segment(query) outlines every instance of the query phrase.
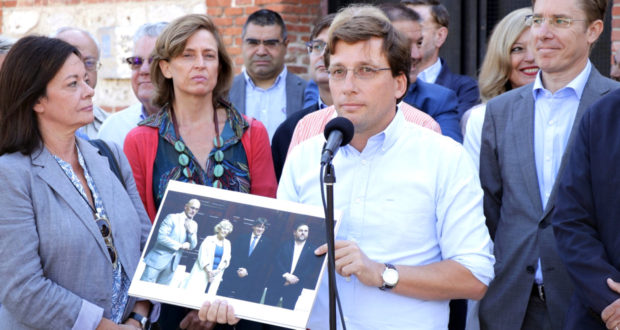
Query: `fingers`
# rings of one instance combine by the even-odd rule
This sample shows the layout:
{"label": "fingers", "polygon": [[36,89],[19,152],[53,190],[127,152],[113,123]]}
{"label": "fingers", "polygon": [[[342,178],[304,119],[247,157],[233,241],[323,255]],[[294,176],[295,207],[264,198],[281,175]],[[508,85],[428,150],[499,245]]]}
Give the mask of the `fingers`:
{"label": "fingers", "polygon": [[314,253],[316,254],[314,255],[322,255],[326,253],[327,251],[327,244],[324,244],[315,249]]}
{"label": "fingers", "polygon": [[[201,321],[206,321],[207,319],[207,313],[210,308],[211,304],[209,301],[205,301],[198,312],[198,316]],[[182,326],[183,322],[183,320],[181,323]]]}
{"label": "fingers", "polygon": [[610,289],[617,293],[620,293],[620,283],[618,282],[616,282],[610,278],[608,278],[607,281],[607,283]]}
{"label": "fingers", "polygon": [[218,300],[211,302],[205,301],[202,306],[198,314],[199,319],[204,322],[216,322],[222,324],[227,324],[233,325],[239,322],[239,319],[235,317],[234,311],[233,307],[228,305],[227,301]]}

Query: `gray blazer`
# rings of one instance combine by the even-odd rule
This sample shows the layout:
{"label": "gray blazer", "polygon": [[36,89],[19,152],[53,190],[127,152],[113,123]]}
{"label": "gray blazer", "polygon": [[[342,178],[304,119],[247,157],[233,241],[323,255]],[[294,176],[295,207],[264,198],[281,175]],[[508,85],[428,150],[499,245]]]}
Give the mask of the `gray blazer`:
{"label": "gray blazer", "polygon": [[[304,93],[307,83],[308,82],[289,71],[286,73],[286,112],[288,117],[293,113],[303,109]],[[229,95],[229,100],[241,114],[246,114],[246,83],[243,72],[242,73],[234,77],[233,83]]]}
{"label": "gray blazer", "polygon": [[[547,308],[550,315],[552,329],[562,329],[573,289],[573,285],[559,256],[551,224],[551,213],[554,207],[558,181],[556,181],[544,211],[541,203],[534,154],[534,102],[532,93],[533,83],[503,94],[489,101],[483,127],[480,158],[480,178],[484,193],[484,209],[490,234],[494,241],[495,267],[495,277],[481,303],[479,312],[482,329],[520,329],[525,315],[533,285],[537,260],[540,255],[544,282]],[[566,149],[556,178],[560,178],[580,120],[587,107],[612,90],[618,88],[620,84],[604,77],[593,67],[583,92]]]}
{"label": "gray blazer", "polygon": [[[113,281],[110,257],[91,210],[46,148],[41,148],[28,155],[24,155],[19,152],[0,156],[0,246],[4,264],[0,269],[0,296],[2,303],[0,311],[0,329],[69,329],[74,326],[84,300],[103,308],[105,317],[111,317],[111,301]],[[119,258],[127,275],[132,278],[135,271],[151,225],[136,189],[130,165],[118,146],[111,144],[110,146],[118,161],[127,187],[126,191],[110,169],[107,159],[99,154],[97,149],[82,139],[77,141],[90,174],[93,178],[111,224],[112,233]],[[130,298],[125,313],[124,319],[133,308],[136,299]]]}
{"label": "gray blazer", "polygon": [[[190,242],[190,249],[194,249],[197,244],[197,234],[188,235],[187,231],[184,224],[187,217],[184,212],[167,215],[158,229],[157,239],[155,244],[151,250],[145,255],[145,264],[157,270],[162,270],[169,265],[171,266],[170,271],[175,271],[180,261],[182,255],[184,251],[181,247],[184,242]],[[197,225],[195,221],[191,220],[194,223]]]}

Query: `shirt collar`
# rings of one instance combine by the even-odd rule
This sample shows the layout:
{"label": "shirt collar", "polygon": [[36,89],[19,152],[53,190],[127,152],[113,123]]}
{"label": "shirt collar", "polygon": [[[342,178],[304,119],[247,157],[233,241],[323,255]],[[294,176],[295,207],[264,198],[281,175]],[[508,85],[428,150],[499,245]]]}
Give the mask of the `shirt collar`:
{"label": "shirt collar", "polygon": [[319,95],[318,102],[318,109],[323,109],[327,107],[327,106],[322,100]]}
{"label": "shirt collar", "polygon": [[440,58],[438,58],[436,62],[434,64],[427,68],[419,74],[418,79],[420,79],[420,78],[424,81],[430,83],[434,83],[437,79],[442,68],[442,64]]}
{"label": "shirt collar", "polygon": [[[274,88],[280,84],[281,82],[285,81],[287,74],[287,69],[286,64],[283,69],[274,82],[273,85],[266,89],[267,90]],[[251,88],[256,89],[263,89],[258,87],[254,84],[254,83],[252,79],[248,74],[245,67],[243,67],[242,71],[246,82]]]}
{"label": "shirt collar", "polygon": [[[585,67],[580,73],[580,74],[571,81],[564,87],[557,91],[556,93],[563,90],[568,89],[572,89],[580,101],[584,89],[592,69],[592,65],[589,58]],[[547,90],[543,85],[542,80],[542,71],[539,71],[536,77],[533,87],[533,96],[535,100]]]}
{"label": "shirt collar", "polygon": [[[393,119],[385,129],[381,132],[369,138],[364,149],[361,153],[368,154],[374,154],[378,152],[382,152],[394,145],[398,139],[400,134],[399,134],[404,118],[400,109],[400,105],[396,105],[396,113]],[[354,150],[353,146],[348,145],[346,149],[351,148],[350,151]]]}

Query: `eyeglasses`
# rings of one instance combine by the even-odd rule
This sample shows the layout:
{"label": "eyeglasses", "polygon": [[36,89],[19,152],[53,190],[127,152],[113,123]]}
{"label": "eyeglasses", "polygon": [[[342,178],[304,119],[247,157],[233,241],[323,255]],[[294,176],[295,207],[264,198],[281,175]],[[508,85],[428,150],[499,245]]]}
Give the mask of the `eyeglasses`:
{"label": "eyeglasses", "polygon": [[545,17],[538,15],[527,15],[525,18],[525,22],[528,26],[537,28],[541,26],[545,21],[551,26],[559,28],[569,28],[573,22],[578,21],[587,21],[583,19],[575,19],[567,17],[557,16],[549,17]]}
{"label": "eyeglasses", "polygon": [[112,263],[115,270],[117,266],[117,252],[114,245],[111,233],[109,220],[107,218],[97,215],[95,221],[98,227],[100,232],[103,237]]}
{"label": "eyeglasses", "polygon": [[93,58],[87,58],[84,60],[84,64],[87,71],[97,71],[100,69],[101,65],[101,63],[95,59]]}
{"label": "eyeglasses", "polygon": [[[144,57],[138,56],[133,56],[125,59],[125,62],[129,64],[132,70],[139,70],[145,61]],[[149,65],[153,62],[154,58],[153,57],[149,57],[148,59],[148,63]]]}
{"label": "eyeglasses", "polygon": [[277,48],[280,44],[284,43],[284,39],[282,42],[278,39],[270,39],[262,40],[251,38],[247,38],[243,41],[248,47],[255,48],[262,44],[263,45],[267,48],[269,49],[273,49]]}
{"label": "eyeglasses", "polygon": [[362,65],[363,66],[358,66],[352,69],[349,69],[343,66],[338,66],[328,69],[329,79],[336,81],[345,80],[348,71],[353,71],[354,76],[359,79],[368,80],[374,78],[379,71],[391,70],[391,68],[374,68],[370,66]]}
{"label": "eyeglasses", "polygon": [[322,54],[327,44],[324,41],[320,40],[313,40],[305,43],[307,50],[309,54],[313,53],[319,55],[317,54]]}

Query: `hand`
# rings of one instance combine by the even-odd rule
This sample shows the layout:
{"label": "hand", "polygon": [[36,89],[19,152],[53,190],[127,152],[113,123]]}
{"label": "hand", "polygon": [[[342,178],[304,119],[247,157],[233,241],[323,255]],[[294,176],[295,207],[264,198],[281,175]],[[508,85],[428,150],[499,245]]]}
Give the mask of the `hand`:
{"label": "hand", "polygon": [[282,276],[285,278],[286,282],[284,285],[293,285],[299,282],[299,278],[293,274],[287,273]]}
{"label": "hand", "polygon": [[211,322],[212,324],[216,323],[234,325],[239,322],[239,318],[235,317],[234,310],[232,306],[228,305],[226,301],[219,300],[215,300],[214,302],[205,301],[200,309],[198,313],[199,318],[204,322]]}
{"label": "hand", "polygon": [[247,269],[243,268],[238,268],[237,271],[237,275],[241,278],[246,277],[248,274]]}
{"label": "hand", "polygon": [[182,242],[181,249],[189,250],[191,247],[191,246],[189,242],[184,242],[183,244]]}
{"label": "hand", "polygon": [[[381,275],[385,267],[384,264],[373,261],[367,257],[355,242],[349,241],[335,241],[335,267],[338,274],[344,277],[355,275],[359,281],[366,285],[371,286],[378,287],[382,286],[383,282]],[[327,244],[323,244],[315,250],[315,255],[321,255],[327,253]]]}
{"label": "hand", "polygon": [[[619,298],[605,308],[601,313],[601,317],[605,324],[608,329],[618,329],[620,326],[620,298]],[[608,278],[607,283],[610,289],[615,292],[620,294],[620,283],[614,281],[610,278]]]}
{"label": "hand", "polygon": [[185,228],[188,234],[192,235],[197,232],[197,223],[194,221],[190,220],[186,220],[185,224]]}
{"label": "hand", "polygon": [[203,321],[199,318],[198,311],[193,310],[188,313],[180,323],[179,326],[180,329],[195,330],[209,330],[214,328],[215,324],[214,322],[207,322]]}
{"label": "hand", "polygon": [[125,327],[120,327],[120,329],[135,329],[142,330],[142,326],[141,323],[136,320],[132,318],[128,318],[124,323],[119,325],[119,326],[123,326]]}

